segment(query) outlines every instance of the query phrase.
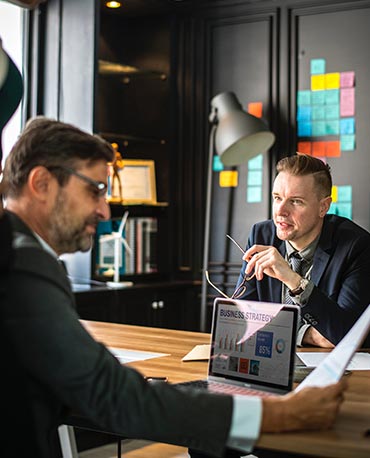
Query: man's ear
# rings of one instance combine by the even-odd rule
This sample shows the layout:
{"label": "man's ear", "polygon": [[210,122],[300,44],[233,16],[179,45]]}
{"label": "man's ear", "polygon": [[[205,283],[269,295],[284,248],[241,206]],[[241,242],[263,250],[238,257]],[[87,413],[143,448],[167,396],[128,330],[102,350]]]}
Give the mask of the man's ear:
{"label": "man's ear", "polygon": [[329,197],[323,198],[320,203],[320,217],[323,218],[327,213],[330,207],[330,205],[332,201],[332,197],[330,195]]}
{"label": "man's ear", "polygon": [[35,166],[31,171],[28,177],[27,184],[29,191],[33,197],[39,200],[45,200],[49,196],[51,189],[55,184],[55,179],[49,171],[43,166]]}

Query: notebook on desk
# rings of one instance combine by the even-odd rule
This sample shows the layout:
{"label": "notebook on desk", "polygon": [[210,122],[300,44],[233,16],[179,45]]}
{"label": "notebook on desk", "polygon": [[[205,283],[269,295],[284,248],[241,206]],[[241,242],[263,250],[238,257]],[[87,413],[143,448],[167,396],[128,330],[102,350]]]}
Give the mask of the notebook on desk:
{"label": "notebook on desk", "polygon": [[206,379],[183,383],[179,385],[191,386],[229,394],[246,394],[251,395],[284,394],[292,390],[294,372],[297,328],[299,321],[299,306],[229,299],[216,298],[214,304],[211,339],[211,351],[208,366],[208,375]]}

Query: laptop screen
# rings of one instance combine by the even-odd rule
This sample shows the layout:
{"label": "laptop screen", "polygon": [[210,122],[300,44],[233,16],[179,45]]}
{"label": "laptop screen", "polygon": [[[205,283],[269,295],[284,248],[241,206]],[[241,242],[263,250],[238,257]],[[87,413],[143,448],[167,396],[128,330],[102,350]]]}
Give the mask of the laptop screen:
{"label": "laptop screen", "polygon": [[240,300],[232,300],[217,298],[215,302],[212,329],[211,355],[208,375],[250,384],[262,388],[274,388],[285,391],[291,391],[293,379],[297,326],[300,309],[296,306]]}

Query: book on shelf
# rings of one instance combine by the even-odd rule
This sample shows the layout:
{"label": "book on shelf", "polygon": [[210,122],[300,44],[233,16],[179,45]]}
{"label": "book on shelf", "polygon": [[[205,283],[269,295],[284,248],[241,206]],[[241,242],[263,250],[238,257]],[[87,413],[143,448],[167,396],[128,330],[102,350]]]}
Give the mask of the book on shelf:
{"label": "book on shelf", "polygon": [[[149,273],[154,273],[158,271],[157,254],[157,244],[158,222],[156,217],[128,217],[122,236],[125,240],[132,252],[128,252],[123,243],[121,247],[119,262],[120,275],[129,275]],[[101,275],[111,275],[114,264],[114,242],[109,239],[109,235],[116,231],[120,221],[119,219],[114,219],[104,222],[100,222],[98,226],[95,247],[96,274]]]}

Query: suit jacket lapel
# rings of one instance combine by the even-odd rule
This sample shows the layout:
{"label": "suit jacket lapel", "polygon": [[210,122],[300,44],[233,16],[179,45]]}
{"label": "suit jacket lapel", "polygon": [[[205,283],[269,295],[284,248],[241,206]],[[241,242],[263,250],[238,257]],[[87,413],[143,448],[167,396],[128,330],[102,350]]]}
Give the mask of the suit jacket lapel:
{"label": "suit jacket lapel", "polygon": [[318,245],[315,252],[313,262],[313,266],[311,275],[311,279],[315,285],[319,285],[318,284],[329,261],[330,257],[331,246],[331,242],[333,237],[333,227],[325,217],[324,223]]}

